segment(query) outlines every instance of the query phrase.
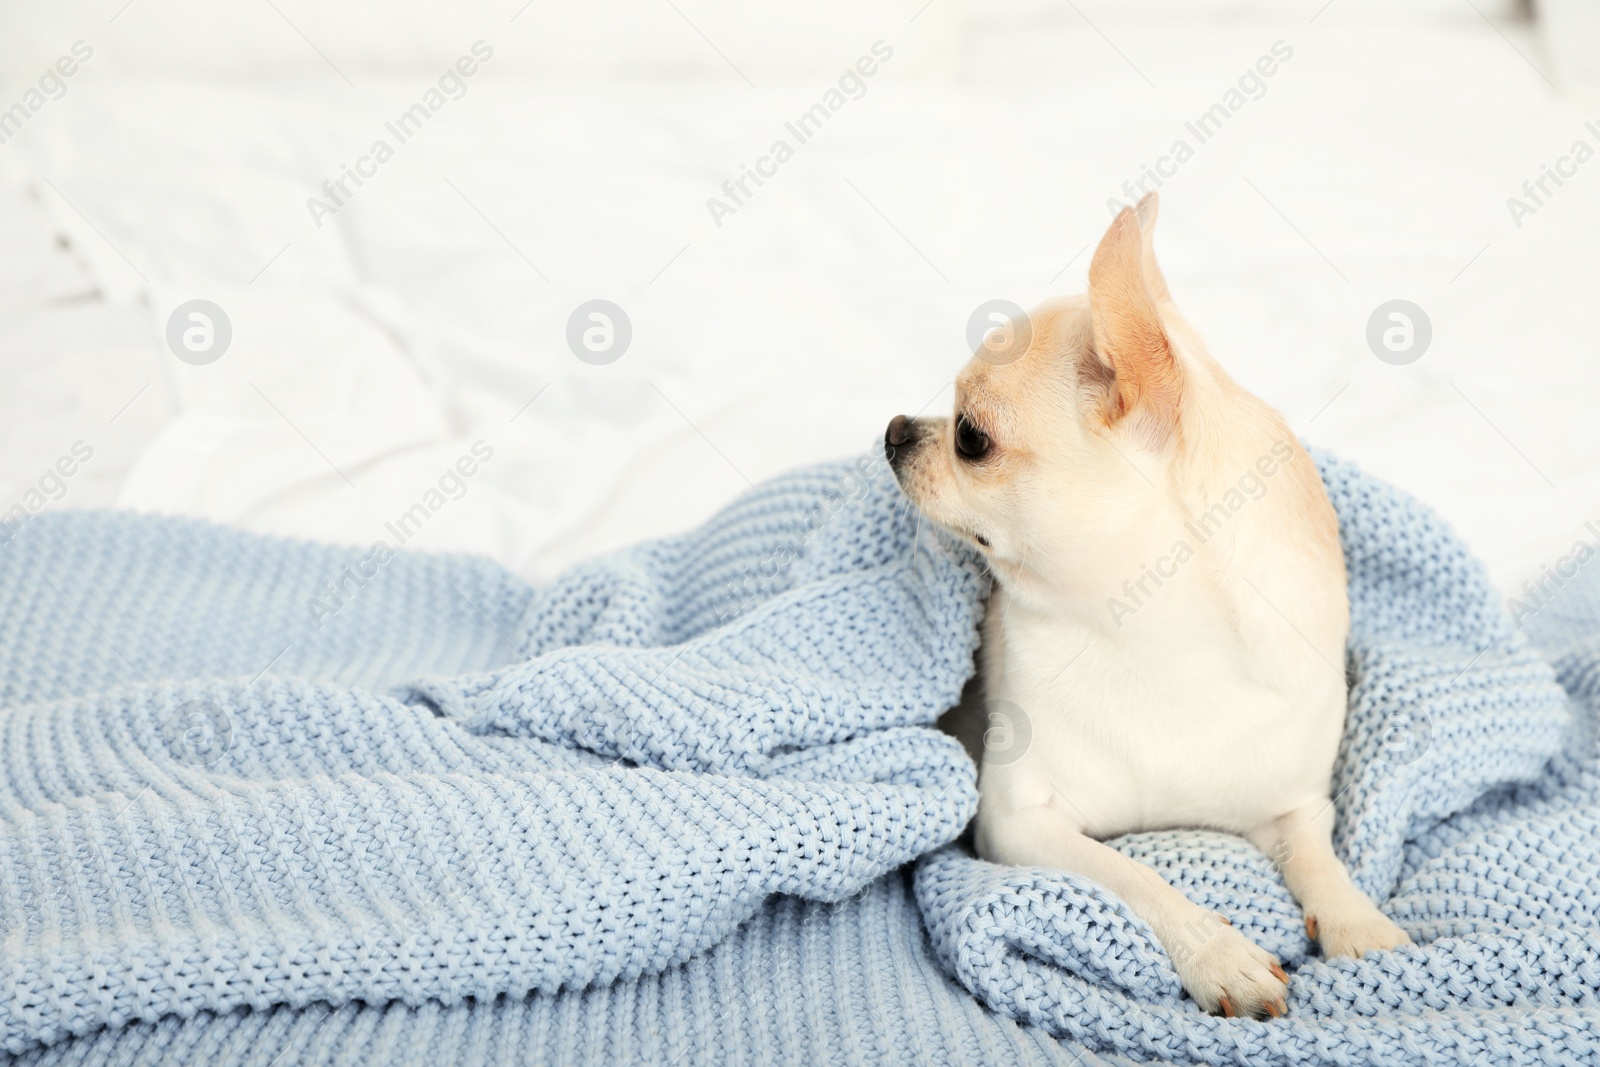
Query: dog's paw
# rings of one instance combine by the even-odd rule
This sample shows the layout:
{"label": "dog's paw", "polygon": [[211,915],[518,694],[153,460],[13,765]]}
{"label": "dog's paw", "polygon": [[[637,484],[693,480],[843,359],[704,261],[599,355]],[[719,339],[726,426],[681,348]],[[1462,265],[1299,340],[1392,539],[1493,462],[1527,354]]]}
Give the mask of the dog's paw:
{"label": "dog's paw", "polygon": [[1331,958],[1343,956],[1358,958],[1370,952],[1392,949],[1411,942],[1409,936],[1380,911],[1364,899],[1360,902],[1366,906],[1343,911],[1336,909],[1325,909],[1319,914],[1306,914],[1307,934],[1320,944],[1324,957]]}
{"label": "dog's paw", "polygon": [[1201,919],[1189,922],[1168,948],[1181,981],[1193,1000],[1207,1012],[1228,1017],[1275,1018],[1286,1014],[1288,977],[1275,957],[1239,933],[1224,918],[1201,910]]}

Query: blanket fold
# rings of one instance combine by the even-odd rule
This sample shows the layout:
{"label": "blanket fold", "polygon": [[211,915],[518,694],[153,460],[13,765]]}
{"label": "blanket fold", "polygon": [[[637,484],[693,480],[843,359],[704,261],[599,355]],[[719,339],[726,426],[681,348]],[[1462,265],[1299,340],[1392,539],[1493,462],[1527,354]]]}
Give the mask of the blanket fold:
{"label": "blanket fold", "polygon": [[[15,1053],[100,1027],[276,1005],[438,1002],[575,989],[655,973],[723,940],[775,892],[836,901],[959,834],[975,810],[974,769],[958,743],[925,727],[956,699],[970,672],[985,578],[973,559],[913,527],[881,463],[819,467],[760,487],[698,531],[595,563],[538,593],[472,559],[395,557],[333,612],[294,610],[345,562],[338,551],[151,517],[66,514],[41,518],[5,549],[0,581],[9,638],[0,648],[8,701],[0,713],[6,775],[0,790],[0,1047]],[[200,592],[207,610],[199,623],[171,601]],[[330,643],[354,671],[324,670]],[[412,652],[403,664],[384,655],[392,642]]]}
{"label": "blanket fold", "polygon": [[[823,578],[675,647],[571,647],[549,652],[528,663],[479,677],[419,681],[405,690],[476,732],[528,737],[641,765],[710,773],[762,774],[776,753],[837,743],[866,731],[930,722],[945,710],[942,703],[971,671],[970,648],[954,658],[926,651],[948,635],[939,632],[938,607],[919,599],[920,578],[907,582],[898,563],[890,570]],[[681,709],[693,709],[694,730],[682,730]],[[931,671],[939,684],[928,686],[919,676]]]}

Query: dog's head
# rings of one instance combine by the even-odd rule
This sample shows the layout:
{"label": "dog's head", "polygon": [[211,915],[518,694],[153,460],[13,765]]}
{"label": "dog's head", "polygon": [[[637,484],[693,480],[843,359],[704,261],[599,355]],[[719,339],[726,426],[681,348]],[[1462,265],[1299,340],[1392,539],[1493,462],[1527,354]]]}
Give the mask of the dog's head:
{"label": "dog's head", "polygon": [[1196,498],[1203,498],[1213,481],[1287,437],[1305,472],[1310,463],[1273,411],[1239,387],[1216,365],[1173,305],[1150,244],[1158,205],[1153,194],[1115,218],[1092,257],[1088,294],[1049,302],[1030,313],[1031,334],[1025,350],[1001,360],[982,347],[955,380],[955,411],[951,418],[894,418],[885,436],[886,453],[904,491],[924,515],[979,547],[998,577],[1016,592],[1095,597],[1106,579],[1119,583],[1172,544]]}

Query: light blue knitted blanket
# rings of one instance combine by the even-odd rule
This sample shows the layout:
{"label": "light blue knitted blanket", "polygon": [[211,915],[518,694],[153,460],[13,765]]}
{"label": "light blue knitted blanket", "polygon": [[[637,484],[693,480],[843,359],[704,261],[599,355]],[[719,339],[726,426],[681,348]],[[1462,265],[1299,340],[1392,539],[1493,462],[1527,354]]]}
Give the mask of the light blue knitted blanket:
{"label": "light blue knitted blanket", "polygon": [[[1589,712],[1576,720],[1552,669],[1506,621],[1481,570],[1433,517],[1396,492],[1326,457],[1322,467],[1341,518],[1352,583],[1352,718],[1338,772],[1339,844],[1358,880],[1419,944],[1361,962],[1318,961],[1271,863],[1242,842],[1203,833],[1140,835],[1117,842],[1280,955],[1295,973],[1286,1020],[1213,1020],[1194,1009],[1146,927],[1092,885],[1051,872],[994,868],[949,845],[974,811],[973,769],[957,744],[925,727],[956,698],[970,671],[985,581],[974,560],[914,521],[882,465],[866,460],[805,470],[756,488],[700,530],[589,564],[539,592],[482,560],[402,554],[373,566],[368,553],[265,539],[190,522],[108,513],[41,515],[0,549],[0,1046],[34,1061],[259,1060],[284,1055],[262,1035],[282,1033],[297,1062],[438,1061],[439,1051],[481,1050],[459,1062],[905,1062],[874,1052],[900,1040],[926,1063],[1021,1057],[1018,1031],[979,1019],[959,1035],[917,928],[924,919],[938,960],[989,1007],[1094,1051],[1185,1062],[1581,1062],[1599,1047],[1600,769]],[[860,990],[861,1032],[822,1060],[781,1021],[786,1008],[826,1004],[809,947],[820,930],[840,985]],[[1600,687],[1600,628],[1565,630],[1561,679],[1582,696]],[[710,966],[722,1000],[661,992]],[[898,906],[895,868],[916,857],[915,909]],[[774,910],[773,893],[839,903]],[[450,1040],[406,1042],[419,1018]],[[311,1057],[312,1033],[349,1036]],[[549,1034],[537,1048],[505,1034]]]}
{"label": "light blue knitted blanket", "polygon": [[774,892],[837,901],[958,834],[976,809],[973,766],[958,742],[926,727],[958,697],[971,668],[984,580],[980,568],[928,537],[914,559],[912,526],[891,533],[896,494],[863,462],[805,471],[754,490],[701,530],[583,566],[537,594],[503,570],[475,559],[357,552],[270,540],[195,523],[102,512],[36,518],[0,551],[0,939],[0,1048],[16,1052],[105,1026],[249,1006],[440,1001],[558,992],[661,971],[724,939]]}

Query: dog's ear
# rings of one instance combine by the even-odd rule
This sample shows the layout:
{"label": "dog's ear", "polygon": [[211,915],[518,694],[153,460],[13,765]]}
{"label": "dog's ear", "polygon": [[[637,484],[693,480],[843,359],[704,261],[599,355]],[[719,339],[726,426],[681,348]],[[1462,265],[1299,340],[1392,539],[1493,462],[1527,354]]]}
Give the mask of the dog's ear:
{"label": "dog's ear", "polygon": [[[1136,413],[1157,438],[1163,438],[1176,425],[1182,377],[1158,312],[1157,301],[1146,266],[1154,272],[1155,284],[1166,293],[1137,210],[1125,207],[1116,217],[1097,248],[1089,269],[1089,299],[1096,357],[1115,373],[1115,385],[1107,397],[1105,416],[1108,423]],[[1148,214],[1153,223],[1156,204],[1148,197]]]}
{"label": "dog's ear", "polygon": [[1159,303],[1171,302],[1171,296],[1154,254],[1153,235],[1159,212],[1158,193],[1148,192],[1135,207],[1142,236],[1142,267],[1145,283],[1154,299]]}

